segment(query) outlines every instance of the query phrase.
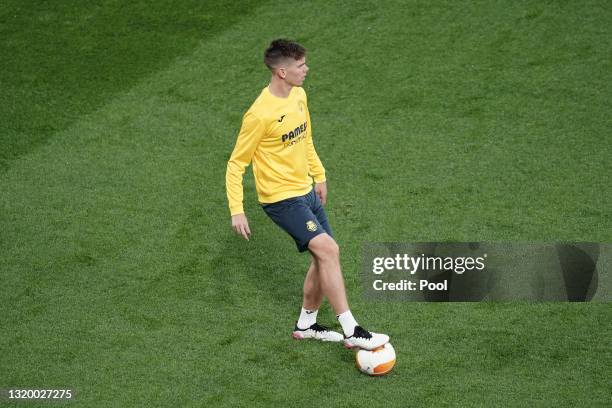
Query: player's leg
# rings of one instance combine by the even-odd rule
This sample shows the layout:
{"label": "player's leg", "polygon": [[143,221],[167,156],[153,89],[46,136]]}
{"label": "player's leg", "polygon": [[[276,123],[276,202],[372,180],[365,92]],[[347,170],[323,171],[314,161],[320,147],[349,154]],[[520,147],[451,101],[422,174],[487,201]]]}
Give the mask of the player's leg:
{"label": "player's leg", "polygon": [[325,232],[316,236],[309,241],[308,248],[316,259],[318,275],[322,290],[336,314],[344,332],[345,342],[345,346],[350,347],[357,347],[367,349],[373,349],[381,346],[385,344],[389,341],[389,337],[384,334],[370,332],[360,327],[349,309],[347,300],[345,287],[340,265],[339,252],[339,247],[333,238]]}
{"label": "player's leg", "polygon": [[[322,227],[316,223],[316,218],[308,208],[307,200],[301,196],[262,206],[267,215],[280,227],[292,236],[300,252],[305,252],[310,238],[323,231]],[[297,339],[312,338],[327,341],[343,341],[343,336],[339,333],[332,331],[316,322],[318,308],[322,301],[322,296],[318,275],[318,265],[314,258],[304,280],[304,291],[303,306],[292,336]]]}
{"label": "player's leg", "polygon": [[[324,232],[327,234],[321,234],[317,236],[325,235],[332,239],[328,240],[326,238],[323,246],[316,243],[318,252],[327,251],[327,256],[322,257],[327,261],[331,261],[335,263],[334,268],[340,271],[339,253],[339,249],[334,239],[328,219],[322,204],[314,189],[306,196],[306,201],[312,213],[315,217],[320,232]],[[341,304],[335,304],[330,303],[337,315],[349,309],[342,275],[341,273],[337,276],[332,276],[332,281],[330,282],[330,288],[334,293],[334,299]],[[318,263],[319,260],[310,247],[310,240],[307,247],[313,256],[313,261]],[[320,281],[322,278],[320,272],[317,276],[322,291]],[[310,239],[325,239],[314,236]],[[340,313],[338,309],[342,309]]]}
{"label": "player's leg", "polygon": [[312,257],[310,266],[305,277],[303,289],[303,303],[302,307],[307,310],[318,310],[323,301],[323,294],[319,280],[316,259]]}
{"label": "player's leg", "polygon": [[304,280],[303,291],[303,302],[301,312],[296,325],[297,329],[304,330],[312,326],[316,321],[318,310],[322,302],[323,296],[318,277],[317,265],[315,258],[311,258],[311,263]]}
{"label": "player's leg", "polygon": [[317,262],[319,282],[323,292],[335,313],[338,315],[348,310],[348,303],[339,261],[339,248],[335,241],[327,233],[323,233],[316,236],[309,241],[308,248]]}
{"label": "player's leg", "polygon": [[323,299],[323,294],[318,276],[318,267],[316,259],[313,257],[304,281],[303,303],[300,315],[297,322],[292,335],[294,339],[300,339],[313,338],[325,341],[334,341],[338,342],[344,340],[341,334],[331,330],[324,326],[320,325],[316,322],[318,311]]}

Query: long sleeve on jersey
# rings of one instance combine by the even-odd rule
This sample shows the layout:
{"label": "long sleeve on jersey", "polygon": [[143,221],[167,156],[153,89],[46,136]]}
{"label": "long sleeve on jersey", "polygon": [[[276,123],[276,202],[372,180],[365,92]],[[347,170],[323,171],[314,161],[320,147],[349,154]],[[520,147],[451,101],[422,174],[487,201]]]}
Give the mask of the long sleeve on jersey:
{"label": "long sleeve on jersey", "polygon": [[307,109],[307,119],[308,127],[310,130],[310,136],[307,141],[307,157],[309,170],[309,174],[314,178],[315,183],[321,183],[326,181],[325,172],[324,168],[318,155],[315,149],[312,136],[312,130],[309,111]]}
{"label": "long sleeve on jersey", "polygon": [[243,213],[243,176],[246,168],[251,162],[254,153],[261,139],[265,133],[264,126],[259,118],[249,111],[244,115],[242,124],[235,147],[227,164],[226,177],[227,194],[231,215]]}

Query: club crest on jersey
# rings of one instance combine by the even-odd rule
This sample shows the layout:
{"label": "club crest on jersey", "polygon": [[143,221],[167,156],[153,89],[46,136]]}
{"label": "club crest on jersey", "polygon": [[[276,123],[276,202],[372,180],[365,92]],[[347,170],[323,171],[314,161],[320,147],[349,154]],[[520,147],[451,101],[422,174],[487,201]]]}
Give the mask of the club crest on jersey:
{"label": "club crest on jersey", "polygon": [[317,230],[317,226],[315,222],[311,220],[310,220],[306,222],[306,226],[309,232],[314,232]]}

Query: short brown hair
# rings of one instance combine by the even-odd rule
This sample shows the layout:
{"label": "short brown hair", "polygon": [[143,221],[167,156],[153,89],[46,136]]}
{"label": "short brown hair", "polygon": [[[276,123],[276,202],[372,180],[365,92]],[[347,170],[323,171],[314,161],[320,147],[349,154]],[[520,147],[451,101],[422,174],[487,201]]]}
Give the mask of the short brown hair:
{"label": "short brown hair", "polygon": [[276,39],[271,42],[269,46],[265,51],[264,56],[264,64],[272,71],[283,59],[290,58],[297,60],[305,56],[306,52],[305,48],[296,42],[285,39]]}

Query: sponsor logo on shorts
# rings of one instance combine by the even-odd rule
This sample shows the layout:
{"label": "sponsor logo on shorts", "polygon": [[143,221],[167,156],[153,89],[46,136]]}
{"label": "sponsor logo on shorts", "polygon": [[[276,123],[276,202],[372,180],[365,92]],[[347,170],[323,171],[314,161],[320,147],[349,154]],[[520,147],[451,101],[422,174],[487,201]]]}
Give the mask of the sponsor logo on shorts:
{"label": "sponsor logo on shorts", "polygon": [[306,222],[306,226],[308,230],[309,231],[314,232],[317,230],[317,226],[315,222],[311,220],[310,220]]}

